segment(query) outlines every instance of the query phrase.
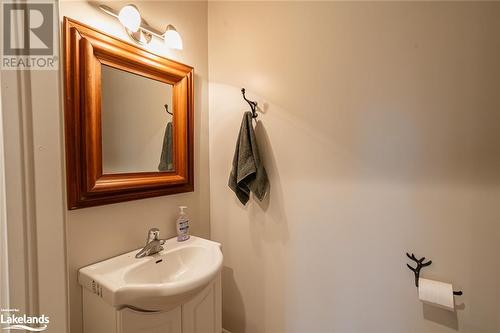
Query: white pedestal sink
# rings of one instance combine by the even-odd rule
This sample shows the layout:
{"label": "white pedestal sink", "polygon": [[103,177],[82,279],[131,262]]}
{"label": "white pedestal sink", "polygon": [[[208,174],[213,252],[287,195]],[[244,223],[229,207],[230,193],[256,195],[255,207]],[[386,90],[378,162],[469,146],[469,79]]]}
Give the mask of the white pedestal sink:
{"label": "white pedestal sink", "polygon": [[[221,332],[220,313],[221,302],[220,273],[223,259],[219,243],[192,236],[188,241],[177,242],[176,238],[168,239],[164,245],[164,250],[154,255],[136,259],[135,255],[139,249],[80,269],[78,279],[83,288],[84,318],[84,331],[90,333],[108,332],[126,333],[147,332],[158,329],[162,332],[204,332]],[[191,322],[196,319],[203,322]]]}

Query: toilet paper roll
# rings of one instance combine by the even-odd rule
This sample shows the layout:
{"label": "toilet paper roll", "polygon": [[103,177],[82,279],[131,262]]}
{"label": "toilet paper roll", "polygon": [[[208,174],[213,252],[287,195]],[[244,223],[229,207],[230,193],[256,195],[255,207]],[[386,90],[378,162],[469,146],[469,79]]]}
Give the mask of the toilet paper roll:
{"label": "toilet paper roll", "polygon": [[454,301],[453,288],[451,284],[427,279],[420,278],[418,291],[420,300],[425,303],[445,309],[450,311],[454,311]]}

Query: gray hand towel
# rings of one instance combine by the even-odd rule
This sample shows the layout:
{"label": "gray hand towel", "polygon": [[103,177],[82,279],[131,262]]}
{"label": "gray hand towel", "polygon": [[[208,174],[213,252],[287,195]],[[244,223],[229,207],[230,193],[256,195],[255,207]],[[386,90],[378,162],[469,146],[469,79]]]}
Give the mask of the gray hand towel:
{"label": "gray hand towel", "polygon": [[253,120],[251,112],[246,112],[243,117],[237,142],[233,160],[232,169],[229,179],[229,187],[233,190],[240,201],[244,206],[249,200],[250,190],[257,198],[262,201],[268,191],[269,185],[268,177],[260,158],[252,122]]}
{"label": "gray hand towel", "polygon": [[173,170],[173,166],[172,133],[172,123],[168,122],[165,129],[162,148],[158,170],[161,171],[169,171]]}

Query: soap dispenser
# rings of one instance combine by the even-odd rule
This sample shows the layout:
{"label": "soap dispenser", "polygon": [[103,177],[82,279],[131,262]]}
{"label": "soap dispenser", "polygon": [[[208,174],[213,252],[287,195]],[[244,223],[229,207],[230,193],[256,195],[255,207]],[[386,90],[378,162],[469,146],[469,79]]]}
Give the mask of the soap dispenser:
{"label": "soap dispenser", "polygon": [[176,222],[177,232],[177,240],[180,242],[189,239],[189,220],[185,212],[183,211],[188,207],[184,206],[180,206],[179,209],[179,216]]}

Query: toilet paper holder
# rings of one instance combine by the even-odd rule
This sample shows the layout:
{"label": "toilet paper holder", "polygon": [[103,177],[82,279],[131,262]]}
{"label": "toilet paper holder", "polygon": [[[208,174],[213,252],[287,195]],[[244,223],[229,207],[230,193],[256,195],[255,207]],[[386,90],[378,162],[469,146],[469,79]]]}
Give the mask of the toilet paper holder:
{"label": "toilet paper holder", "polygon": [[[419,283],[420,271],[423,267],[426,267],[432,264],[432,260],[427,261],[429,262],[424,262],[426,258],[422,257],[421,259],[417,259],[413,253],[412,254],[406,253],[407,257],[411,260],[415,262],[416,262],[417,266],[415,268],[408,264],[407,265],[407,266],[410,270],[414,272],[415,278],[415,284],[417,288],[419,287]],[[453,294],[459,296],[463,295],[463,291],[453,291]]]}

